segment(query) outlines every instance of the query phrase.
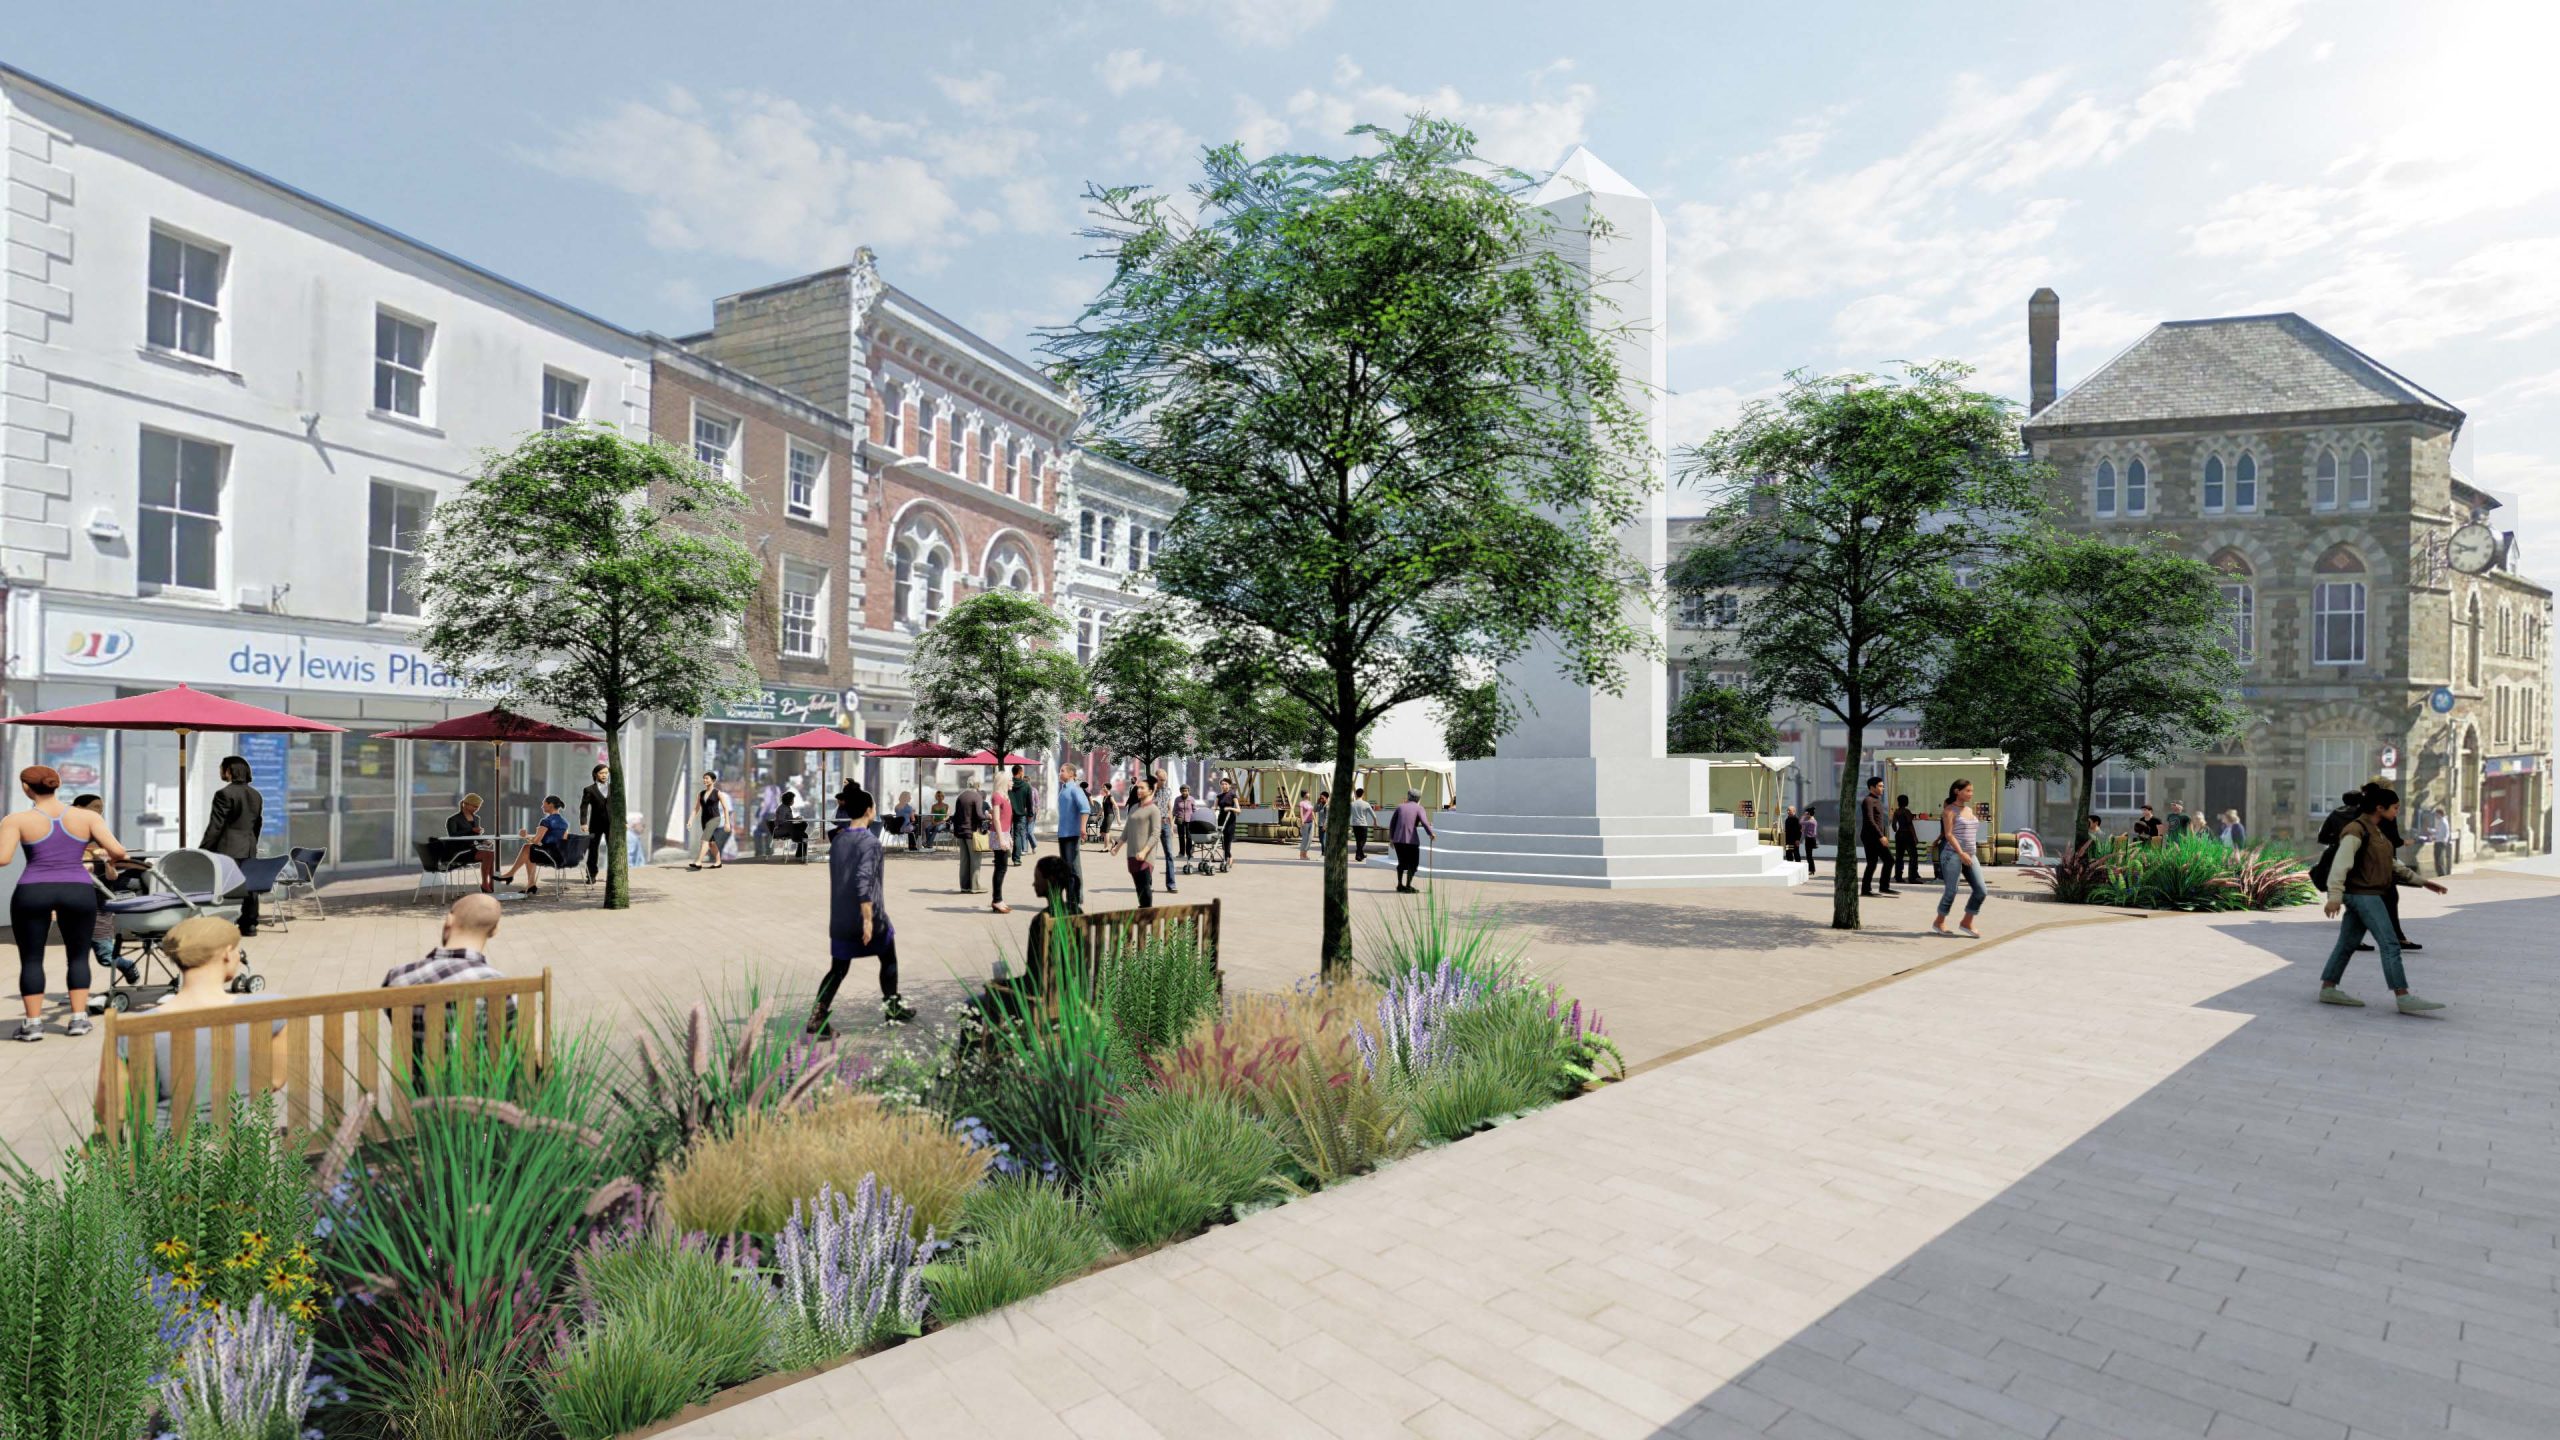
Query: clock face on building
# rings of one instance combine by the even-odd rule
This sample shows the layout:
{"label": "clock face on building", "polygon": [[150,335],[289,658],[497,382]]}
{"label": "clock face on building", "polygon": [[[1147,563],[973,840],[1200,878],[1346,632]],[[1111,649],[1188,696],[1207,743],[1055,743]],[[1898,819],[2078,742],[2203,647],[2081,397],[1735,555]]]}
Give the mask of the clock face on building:
{"label": "clock face on building", "polygon": [[2474,522],[2465,525],[2455,531],[2448,542],[2447,557],[2454,568],[2466,574],[2478,575],[2487,572],[2493,565],[2497,556],[2497,542],[2491,530],[2485,525]]}

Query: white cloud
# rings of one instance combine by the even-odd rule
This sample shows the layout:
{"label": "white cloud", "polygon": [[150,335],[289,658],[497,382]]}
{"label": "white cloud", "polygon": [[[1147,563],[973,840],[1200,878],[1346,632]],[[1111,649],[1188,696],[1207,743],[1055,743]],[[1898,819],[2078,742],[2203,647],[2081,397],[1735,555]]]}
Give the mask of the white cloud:
{"label": "white cloud", "polygon": [[[1540,174],[1555,163],[1570,146],[1583,140],[1599,94],[1594,86],[1578,83],[1552,89],[1533,82],[1531,98],[1513,101],[1471,100],[1447,84],[1425,92],[1409,91],[1384,82],[1368,81],[1359,67],[1345,56],[1336,63],[1333,87],[1302,89],[1285,106],[1291,125],[1325,141],[1337,140],[1355,125],[1364,123],[1399,128],[1410,114],[1424,113],[1461,123],[1476,134],[1478,153],[1496,163]],[[1542,76],[1556,71],[1552,64],[1538,73]]]}
{"label": "white cloud", "polygon": [[1124,96],[1133,90],[1154,86],[1163,76],[1166,68],[1162,60],[1149,60],[1142,49],[1131,48],[1111,51],[1095,66],[1096,73],[1107,91],[1114,96]]}
{"label": "white cloud", "polygon": [[1286,119],[1272,113],[1252,97],[1239,95],[1235,100],[1237,119],[1236,139],[1249,159],[1260,159],[1279,152],[1289,144],[1293,129]]}
{"label": "white cloud", "polygon": [[1125,164],[1150,176],[1157,177],[1160,185],[1171,181],[1186,168],[1202,144],[1198,138],[1178,124],[1166,118],[1156,117],[1131,122],[1120,127],[1117,137]]}
{"label": "white cloud", "polygon": [[2418,352],[2458,339],[2514,340],[2540,335],[2560,325],[2560,236],[2492,243],[2448,262],[2421,264],[2401,254],[2367,251],[2345,258],[2263,308],[2292,308],[2367,352],[2389,357]]}
{"label": "white cloud", "polygon": [[967,212],[942,175],[917,156],[880,152],[844,114],[817,115],[786,99],[754,91],[725,95],[708,103],[678,88],[656,104],[630,101],[566,130],[558,145],[530,157],[555,173],[600,183],[635,198],[651,245],[664,250],[715,253],[796,271],[843,263],[866,242],[925,271],[944,261]]}
{"label": "white cloud", "polygon": [[1010,109],[1004,76],[990,69],[967,76],[937,74],[932,77],[936,87],[946,99],[965,110],[984,114],[1001,113]]}
{"label": "white cloud", "polygon": [[1324,21],[1333,9],[1333,0],[1157,0],[1157,9],[1166,16],[1183,17],[1203,14],[1216,22],[1223,33],[1234,43],[1251,46],[1284,46]]}
{"label": "white cloud", "polygon": [[1012,176],[1027,169],[1039,148],[1039,136],[1028,130],[1000,126],[972,129],[932,129],[925,134],[921,148],[934,160],[937,171],[955,179],[982,179]]}

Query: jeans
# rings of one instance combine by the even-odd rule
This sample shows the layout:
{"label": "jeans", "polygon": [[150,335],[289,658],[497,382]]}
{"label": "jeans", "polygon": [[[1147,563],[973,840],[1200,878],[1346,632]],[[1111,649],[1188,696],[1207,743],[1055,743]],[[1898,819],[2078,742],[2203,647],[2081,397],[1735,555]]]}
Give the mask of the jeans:
{"label": "jeans", "polygon": [[1014,854],[1018,857],[1037,855],[1037,846],[1033,820],[1025,817],[1016,819],[1012,831]]}
{"label": "jeans", "polygon": [[1952,851],[1942,852],[1941,865],[1943,892],[1936,914],[1942,919],[1952,911],[1959,880],[1970,885],[1970,893],[1964,914],[1968,921],[1977,914],[1988,896],[1981,876],[1978,862],[1958,859]]}
{"label": "jeans", "polygon": [[[1173,823],[1169,817],[1163,821],[1160,830],[1160,841],[1157,856],[1168,859],[1172,856],[1174,846]],[[1169,863],[1165,867],[1165,890],[1168,895],[1177,893],[1178,888],[1175,878],[1178,869]]]}
{"label": "jeans", "polygon": [[1066,863],[1072,873],[1069,896],[1079,911],[1082,904],[1082,876],[1080,852],[1081,839],[1061,836],[1057,840],[1059,855]]}
{"label": "jeans", "polygon": [[2387,986],[2396,993],[2407,989],[2400,944],[2382,894],[2345,894],[2341,919],[2340,932],[2321,975],[2323,987],[2338,985],[2357,947],[2369,932],[2375,941]]}

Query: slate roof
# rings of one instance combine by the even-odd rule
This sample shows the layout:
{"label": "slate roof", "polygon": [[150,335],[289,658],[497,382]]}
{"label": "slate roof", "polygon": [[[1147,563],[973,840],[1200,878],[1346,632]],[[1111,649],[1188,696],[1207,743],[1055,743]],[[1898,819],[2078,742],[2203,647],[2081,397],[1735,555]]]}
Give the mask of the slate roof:
{"label": "slate roof", "polygon": [[2458,408],[2298,315],[2285,313],[2162,323],[2027,422],[2027,430],[2332,411],[2404,410],[2428,413],[2450,427],[2464,419]]}

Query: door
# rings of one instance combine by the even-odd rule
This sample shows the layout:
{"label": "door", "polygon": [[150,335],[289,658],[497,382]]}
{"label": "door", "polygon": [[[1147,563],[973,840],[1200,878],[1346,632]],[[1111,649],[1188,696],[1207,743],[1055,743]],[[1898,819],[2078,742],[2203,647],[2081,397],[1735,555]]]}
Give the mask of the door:
{"label": "door", "polygon": [[337,859],[336,837],[332,834],[334,816],[329,787],[322,780],[333,771],[334,737],[324,734],[294,734],[287,736],[287,780],[284,797],[287,808],[287,846],[325,850]]}
{"label": "door", "polygon": [[367,733],[350,731],[339,737],[339,836],[341,851],[336,862],[349,865],[386,864],[396,859],[396,823],[402,797],[399,791],[395,743]]}
{"label": "door", "polygon": [[2243,764],[2207,764],[2204,771],[2206,824],[2208,828],[2218,827],[2226,811],[2237,812],[2245,825],[2253,821],[2248,809],[2247,770]]}

